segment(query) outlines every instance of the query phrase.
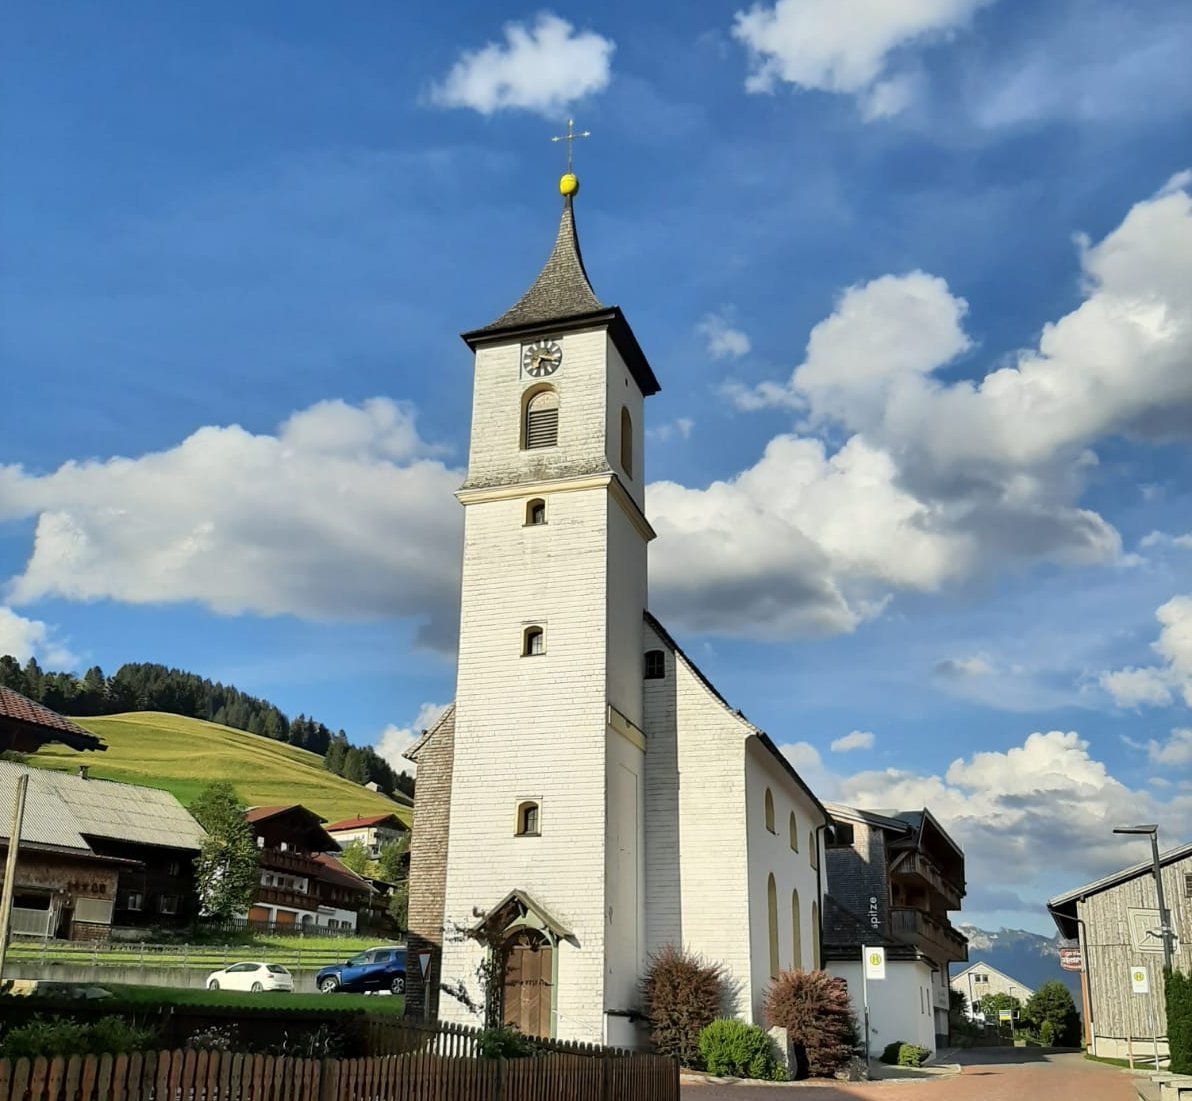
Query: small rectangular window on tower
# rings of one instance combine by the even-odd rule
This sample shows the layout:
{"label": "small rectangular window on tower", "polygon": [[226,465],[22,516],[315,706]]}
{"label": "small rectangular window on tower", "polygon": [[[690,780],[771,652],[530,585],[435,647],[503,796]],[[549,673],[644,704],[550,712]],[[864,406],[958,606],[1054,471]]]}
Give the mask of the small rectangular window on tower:
{"label": "small rectangular window on tower", "polygon": [[646,652],[644,656],[644,679],[664,679],[666,671],[665,660],[665,653],[661,650],[652,650]]}

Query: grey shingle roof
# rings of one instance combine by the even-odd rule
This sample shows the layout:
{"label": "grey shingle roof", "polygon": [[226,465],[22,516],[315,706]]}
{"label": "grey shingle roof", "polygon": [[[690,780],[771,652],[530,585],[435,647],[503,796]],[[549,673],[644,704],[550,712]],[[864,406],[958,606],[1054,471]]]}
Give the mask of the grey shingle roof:
{"label": "grey shingle roof", "polygon": [[565,201],[554,246],[546,263],[535,281],[524,295],[497,320],[482,328],[480,332],[490,332],[555,321],[605,310],[593,291],[583,263],[575,225],[572,201],[569,196]]}
{"label": "grey shingle roof", "polygon": [[54,773],[34,769],[8,762],[0,762],[0,837],[7,841],[11,832],[16,798],[16,788],[18,777],[26,773],[30,776],[21,831],[21,842],[79,850],[89,852],[78,822],[58,793]]}
{"label": "grey shingle roof", "polygon": [[[31,776],[26,808],[26,825],[22,830],[22,840],[87,849],[85,838],[89,837],[197,851],[207,835],[172,793],[156,789],[95,779],[90,779],[0,762],[0,806],[4,805],[4,791],[10,792],[7,805],[12,807],[17,774],[28,772]],[[29,835],[32,820],[40,833],[56,833],[54,837]],[[9,820],[0,822],[0,832],[10,829]]]}

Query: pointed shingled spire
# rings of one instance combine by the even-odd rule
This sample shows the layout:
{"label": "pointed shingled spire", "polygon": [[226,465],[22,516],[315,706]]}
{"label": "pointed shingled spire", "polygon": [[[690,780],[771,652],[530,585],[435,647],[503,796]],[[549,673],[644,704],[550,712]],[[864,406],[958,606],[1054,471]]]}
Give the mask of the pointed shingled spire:
{"label": "pointed shingled spire", "polygon": [[554,247],[539,275],[526,293],[498,319],[477,331],[491,332],[562,320],[606,310],[593,291],[583,263],[574,218],[572,195],[567,193]]}

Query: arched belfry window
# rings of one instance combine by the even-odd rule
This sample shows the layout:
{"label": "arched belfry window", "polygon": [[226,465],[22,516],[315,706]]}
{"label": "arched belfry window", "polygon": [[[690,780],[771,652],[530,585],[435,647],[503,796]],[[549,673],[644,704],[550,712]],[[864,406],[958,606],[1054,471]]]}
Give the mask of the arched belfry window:
{"label": "arched belfry window", "polygon": [[532,499],[527,504],[526,509],[525,524],[528,526],[534,526],[546,524],[546,504],[544,500],[540,499]]}
{"label": "arched belfry window", "polygon": [[769,958],[770,974],[772,978],[777,976],[781,970],[779,952],[778,908],[776,882],[773,873],[768,876],[767,891],[767,903],[769,938]]}
{"label": "arched belfry window", "polygon": [[789,817],[789,834],[790,846],[793,851],[797,852],[799,848],[798,827],[796,816],[792,810]]}
{"label": "arched belfry window", "polygon": [[545,653],[545,644],[543,627],[538,626],[526,627],[523,633],[523,639],[522,656],[535,656]]}
{"label": "arched belfry window", "polygon": [[539,804],[534,801],[526,801],[519,804],[517,812],[517,825],[516,832],[518,836],[536,836],[540,835],[539,810]]}
{"label": "arched belfry window", "polygon": [[621,411],[620,422],[620,464],[625,474],[630,478],[633,474],[633,428],[631,416],[627,408],[623,407]]}
{"label": "arched belfry window", "polygon": [[775,815],[774,802],[771,790],[766,788],[764,798],[764,816],[765,828],[772,833],[776,833],[775,824]]}
{"label": "arched belfry window", "polygon": [[557,393],[552,389],[547,388],[528,391],[525,399],[522,443],[523,449],[533,449],[557,446],[558,440],[559,401]]}

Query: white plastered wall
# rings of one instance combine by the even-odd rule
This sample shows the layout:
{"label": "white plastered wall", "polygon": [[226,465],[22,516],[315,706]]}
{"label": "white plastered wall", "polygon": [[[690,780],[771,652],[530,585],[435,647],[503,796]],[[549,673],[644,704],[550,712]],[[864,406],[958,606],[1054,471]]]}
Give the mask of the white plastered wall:
{"label": "white plastered wall", "polygon": [[[546,493],[547,524],[525,527],[525,496],[468,505],[466,514],[450,842],[445,901],[446,926],[475,926],[474,908],[487,911],[515,887],[526,891],[568,926],[579,944],[559,946],[556,1036],[589,1040],[601,1037],[603,1008],[606,689],[606,489]],[[482,952],[475,942],[455,939],[444,936],[443,981],[465,981],[476,996],[475,970]],[[515,837],[517,804],[527,798],[540,801],[541,837]],[[540,625],[545,631],[545,654],[525,658],[520,652],[523,626]],[[445,1018],[475,1024],[475,1019],[452,998],[443,997],[441,1007]]]}
{"label": "white plastered wall", "polygon": [[[825,817],[756,737],[746,742],[744,814],[747,822],[748,880],[750,919],[752,1011],[754,1023],[763,1023],[762,1003],[771,978],[768,878],[774,874],[777,899],[779,970],[812,969],[815,939],[818,934],[813,923],[820,906],[820,871],[811,863]],[[793,894],[798,890],[801,958],[794,960]],[[774,806],[774,833],[767,830],[765,818],[765,791],[770,790]],[[791,845],[790,814],[795,813],[797,849]],[[822,868],[822,858],[814,862]]]}
{"label": "white plastered wall", "polygon": [[[936,1049],[933,1008],[931,1001],[932,968],[926,961],[895,961],[887,959],[885,979],[867,983],[870,1026],[870,1055],[879,1057],[885,1046],[895,1041],[916,1044],[934,1053]],[[863,1038],[864,1032],[863,1009],[865,994],[862,984],[861,961],[831,962],[827,968],[831,974],[846,980],[852,1005]]]}

